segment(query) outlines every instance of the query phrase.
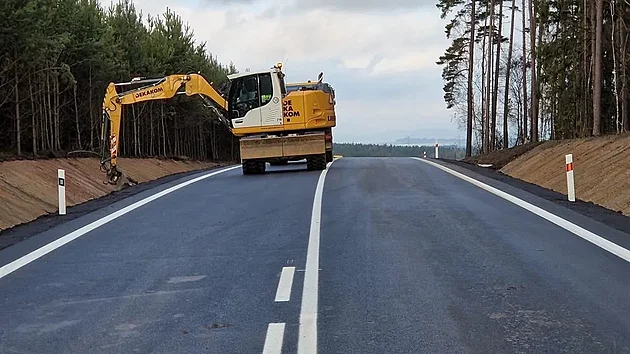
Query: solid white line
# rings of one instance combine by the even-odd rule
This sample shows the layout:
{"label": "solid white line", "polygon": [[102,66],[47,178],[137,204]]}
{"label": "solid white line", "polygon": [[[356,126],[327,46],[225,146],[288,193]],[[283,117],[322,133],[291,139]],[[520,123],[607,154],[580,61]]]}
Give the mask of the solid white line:
{"label": "solid white line", "polygon": [[328,164],[326,169],[320,174],[315,193],[313,204],[308,247],[302,298],[298,342],[298,354],[313,354],[317,353],[317,322],[318,300],[318,283],[319,261],[320,227],[322,199],[325,180],[328,170],[334,161]]}
{"label": "solid white line", "polygon": [[285,323],[270,323],[268,326],[266,337],[263,349],[263,354],[280,354],[282,351],[283,339],[284,337]]}
{"label": "solid white line", "polygon": [[295,270],[295,267],[283,267],[280,278],[275,298],[275,302],[285,302],[290,300],[291,291],[292,287]]}
{"label": "solid white line", "polygon": [[74,240],[103,225],[142,206],[163,196],[194,183],[202,180],[240,167],[239,165],[206,174],[187,181],[174,186],[148,197],[119,210],[78,229],[54,241],[47,244],[12,262],[0,267],[0,279],[35,260]]}
{"label": "solid white line", "polygon": [[521,207],[547,220],[584,239],[615,255],[629,262],[630,262],[630,251],[600,236],[543,209],[500,190],[476,180],[470,177],[450,169],[434,162],[418,158],[412,157],[412,158],[432,165],[446,172],[466,181]]}

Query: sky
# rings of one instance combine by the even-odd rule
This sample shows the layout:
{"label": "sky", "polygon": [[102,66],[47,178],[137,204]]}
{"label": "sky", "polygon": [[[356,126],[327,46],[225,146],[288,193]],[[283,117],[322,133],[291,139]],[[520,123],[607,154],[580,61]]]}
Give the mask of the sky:
{"label": "sky", "polygon": [[[443,98],[441,68],[436,62],[449,44],[444,33],[445,21],[440,19],[434,0],[179,0],[134,0],[136,7],[144,16],[164,13],[167,7],[176,12],[193,31],[198,42],[206,42],[207,50],[221,62],[226,64],[232,61],[240,72],[248,68],[254,71],[267,69],[282,61],[287,82],[315,80],[320,72],[324,72],[324,80],[335,88],[337,125],[333,132],[335,142],[356,142],[385,143],[409,136],[419,138],[456,138],[465,134],[457,128],[452,112],[447,110]],[[111,0],[100,0],[107,7]]]}

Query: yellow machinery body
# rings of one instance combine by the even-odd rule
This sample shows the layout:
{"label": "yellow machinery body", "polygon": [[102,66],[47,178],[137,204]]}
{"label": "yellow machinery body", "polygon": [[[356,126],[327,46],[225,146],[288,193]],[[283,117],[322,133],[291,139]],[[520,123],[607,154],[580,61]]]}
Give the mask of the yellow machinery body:
{"label": "yellow machinery body", "polygon": [[[101,165],[105,167],[110,183],[116,183],[121,174],[116,167],[117,163],[122,106],[153,100],[169,99],[179,94],[201,96],[216,113],[219,118],[240,141],[241,160],[244,174],[265,172],[265,163],[286,163],[291,160],[306,159],[308,169],[319,170],[326,168],[326,162],[332,161],[332,129],[336,124],[334,89],[327,83],[322,83],[323,73],[317,82],[296,83],[285,85],[280,64],[267,71],[229,75],[231,87],[227,96],[219,92],[199,74],[177,74],[155,79],[135,79],[128,83],[109,83],[103,103],[103,112],[101,142],[102,154]],[[119,92],[118,87],[127,87],[132,85],[143,85],[138,88]]]}

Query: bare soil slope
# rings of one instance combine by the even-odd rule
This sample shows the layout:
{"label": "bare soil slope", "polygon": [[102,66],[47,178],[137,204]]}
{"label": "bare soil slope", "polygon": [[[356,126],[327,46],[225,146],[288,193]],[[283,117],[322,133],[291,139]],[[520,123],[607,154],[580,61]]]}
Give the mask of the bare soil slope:
{"label": "bare soil slope", "polygon": [[498,170],[502,168],[513,160],[540,145],[542,143],[530,143],[523,145],[519,145],[515,147],[503,150],[499,150],[491,152],[488,154],[482,154],[469,157],[464,159],[465,162],[477,165],[482,164],[487,164],[492,166],[488,167],[495,170]]}
{"label": "bare soil slope", "polygon": [[625,215],[630,215],[630,135],[625,135],[547,142],[536,147],[503,167],[500,171],[508,175],[567,195],[565,163],[565,155],[571,153],[574,159],[576,198],[588,202],[592,202],[612,210],[621,212]]}
{"label": "bare soil slope", "polygon": [[[66,194],[68,207],[101,197],[114,191],[117,187],[104,183],[106,175],[100,171],[98,158],[64,158],[47,160],[25,160],[0,162],[0,231],[35,219],[42,215],[58,211],[57,169],[64,169],[66,177]],[[214,167],[217,163],[207,162],[181,161],[157,159],[130,159],[120,158],[118,168],[136,182],[141,183],[149,181],[172,174]]]}

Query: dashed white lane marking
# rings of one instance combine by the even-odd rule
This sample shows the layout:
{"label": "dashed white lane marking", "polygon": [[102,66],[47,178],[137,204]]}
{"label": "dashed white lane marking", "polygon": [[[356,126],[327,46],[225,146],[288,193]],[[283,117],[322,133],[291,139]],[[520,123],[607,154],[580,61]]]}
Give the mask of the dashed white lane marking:
{"label": "dashed white lane marking", "polygon": [[283,267],[280,278],[275,298],[275,302],[285,302],[290,300],[291,291],[295,272],[295,267]]}
{"label": "dashed white lane marking", "polygon": [[115,212],[97,220],[43,246],[12,262],[0,267],[0,279],[35,260],[55,250],[97,228],[144,205],[157,199],[189,185],[210,177],[241,167],[238,165],[203,175],[179,184],[157,193],[132,204]]}
{"label": "dashed white lane marking", "polygon": [[263,349],[263,354],[280,354],[282,351],[285,327],[285,323],[270,323],[268,326],[266,337]]}
{"label": "dashed white lane marking", "polygon": [[412,158],[434,166],[448,173],[466,181],[500,197],[529,211],[534,214],[539,216],[592,243],[605,250],[629,262],[630,262],[630,251],[600,236],[547,211],[543,209],[509,194],[498,189],[483,183],[463,174],[450,169],[434,162],[414,157]]}
{"label": "dashed white lane marking", "polygon": [[306,264],[301,307],[299,331],[298,344],[298,354],[313,354],[317,353],[317,322],[318,300],[318,281],[319,259],[320,231],[321,213],[322,199],[325,180],[328,170],[335,161],[328,163],[328,168],[321,172],[316,189],[313,204]]}

